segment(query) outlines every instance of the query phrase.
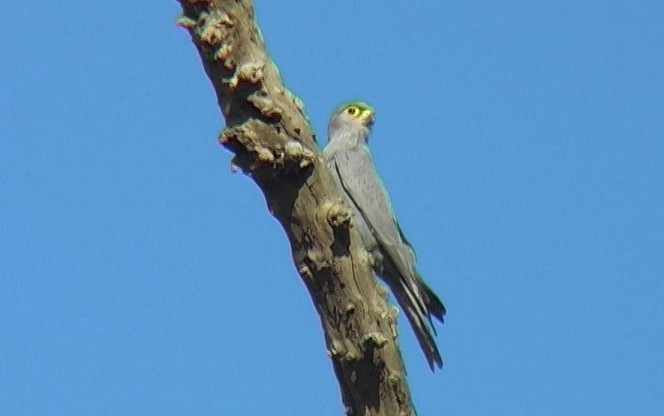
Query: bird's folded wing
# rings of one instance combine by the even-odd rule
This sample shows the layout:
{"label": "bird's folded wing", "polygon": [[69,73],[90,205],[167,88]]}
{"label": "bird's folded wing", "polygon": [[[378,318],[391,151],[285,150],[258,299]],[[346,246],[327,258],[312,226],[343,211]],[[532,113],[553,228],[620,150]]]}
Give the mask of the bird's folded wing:
{"label": "bird's folded wing", "polygon": [[[343,191],[349,198],[368,226],[377,242],[381,246],[383,254],[389,257],[403,279],[409,280],[414,279],[414,261],[412,249],[407,243],[401,241],[401,235],[388,195],[382,182],[376,173],[371,156],[367,148],[363,146],[354,149],[336,152],[333,158],[333,168],[338,178]],[[419,296],[419,286],[408,281],[407,285]]]}

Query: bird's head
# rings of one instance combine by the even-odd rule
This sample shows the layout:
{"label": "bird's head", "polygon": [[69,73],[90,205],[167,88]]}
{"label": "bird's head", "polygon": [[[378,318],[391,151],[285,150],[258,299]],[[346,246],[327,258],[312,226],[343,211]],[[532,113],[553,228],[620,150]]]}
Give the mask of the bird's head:
{"label": "bird's head", "polygon": [[333,114],[328,125],[328,132],[332,138],[332,133],[341,129],[348,129],[361,131],[366,138],[375,121],[375,111],[371,106],[363,102],[349,102],[338,107]]}
{"label": "bird's head", "polygon": [[367,128],[373,127],[375,114],[374,109],[368,104],[361,102],[349,102],[338,107],[333,117],[337,117],[346,122],[360,125]]}

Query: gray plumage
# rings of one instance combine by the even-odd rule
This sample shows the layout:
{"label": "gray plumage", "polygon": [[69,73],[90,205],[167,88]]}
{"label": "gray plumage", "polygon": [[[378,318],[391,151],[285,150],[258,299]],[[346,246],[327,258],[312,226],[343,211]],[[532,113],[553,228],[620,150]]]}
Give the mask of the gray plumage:
{"label": "gray plumage", "polygon": [[374,110],[365,103],[356,102],[343,105],[337,109],[331,118],[328,127],[328,143],[323,152],[327,164],[334,176],[342,194],[354,213],[352,223],[358,230],[366,250],[371,253],[374,260],[374,270],[389,286],[409,321],[431,368],[435,365],[442,368],[442,359],[432,334],[435,333],[431,316],[443,322],[446,311],[441,301],[422,279],[415,267],[415,252],[405,237],[396,219],[386,190],[376,171],[367,143],[374,118]]}

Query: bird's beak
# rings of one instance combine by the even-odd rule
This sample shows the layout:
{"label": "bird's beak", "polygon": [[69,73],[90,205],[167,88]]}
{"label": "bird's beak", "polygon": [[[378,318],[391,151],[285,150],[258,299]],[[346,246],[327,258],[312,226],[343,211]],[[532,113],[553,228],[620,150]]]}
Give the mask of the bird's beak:
{"label": "bird's beak", "polygon": [[372,128],[375,122],[375,117],[373,112],[369,112],[371,113],[368,113],[365,119],[365,123],[366,127],[371,128]]}

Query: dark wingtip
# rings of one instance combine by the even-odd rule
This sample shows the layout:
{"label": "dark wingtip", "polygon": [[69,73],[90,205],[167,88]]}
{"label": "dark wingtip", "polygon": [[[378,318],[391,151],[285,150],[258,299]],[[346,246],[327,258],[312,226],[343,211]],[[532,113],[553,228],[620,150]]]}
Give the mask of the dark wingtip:
{"label": "dark wingtip", "polygon": [[[436,329],[432,321],[431,316],[435,317],[439,322],[444,323],[444,318],[447,312],[443,303],[428,285],[421,280],[420,280],[426,293],[426,298],[427,317],[429,322],[429,326],[434,335],[438,335]],[[443,365],[443,360],[433,338],[430,338],[430,344],[432,349],[426,353],[427,358],[431,371],[435,372],[436,367],[442,371]]]}
{"label": "dark wingtip", "polygon": [[447,312],[446,308],[442,302],[429,286],[423,283],[424,288],[428,297],[427,302],[427,308],[428,312],[442,323],[444,323],[444,318]]}
{"label": "dark wingtip", "polygon": [[387,272],[383,277],[391,289],[410,323],[431,370],[442,369],[443,365],[443,361],[435,341],[434,336],[436,333],[431,317],[433,316],[443,324],[446,310],[442,302],[432,290],[424,282],[419,275],[416,275],[419,287],[419,291],[415,291],[407,284],[408,280],[404,279],[399,276],[392,276]]}
{"label": "dark wingtip", "polygon": [[432,352],[432,354],[427,354],[427,360],[430,368],[433,373],[437,370],[435,369],[442,370],[443,366],[443,363],[442,358],[437,348],[433,347],[435,348]]}
{"label": "dark wingtip", "polygon": [[[427,325],[426,318],[423,316],[419,315],[411,308],[406,309],[406,314],[414,330],[417,339],[429,365],[432,372],[435,372],[436,368],[442,369],[443,365],[443,361],[441,355],[431,331],[432,330],[435,335],[435,330],[432,325]],[[429,322],[431,318],[427,316]]]}

